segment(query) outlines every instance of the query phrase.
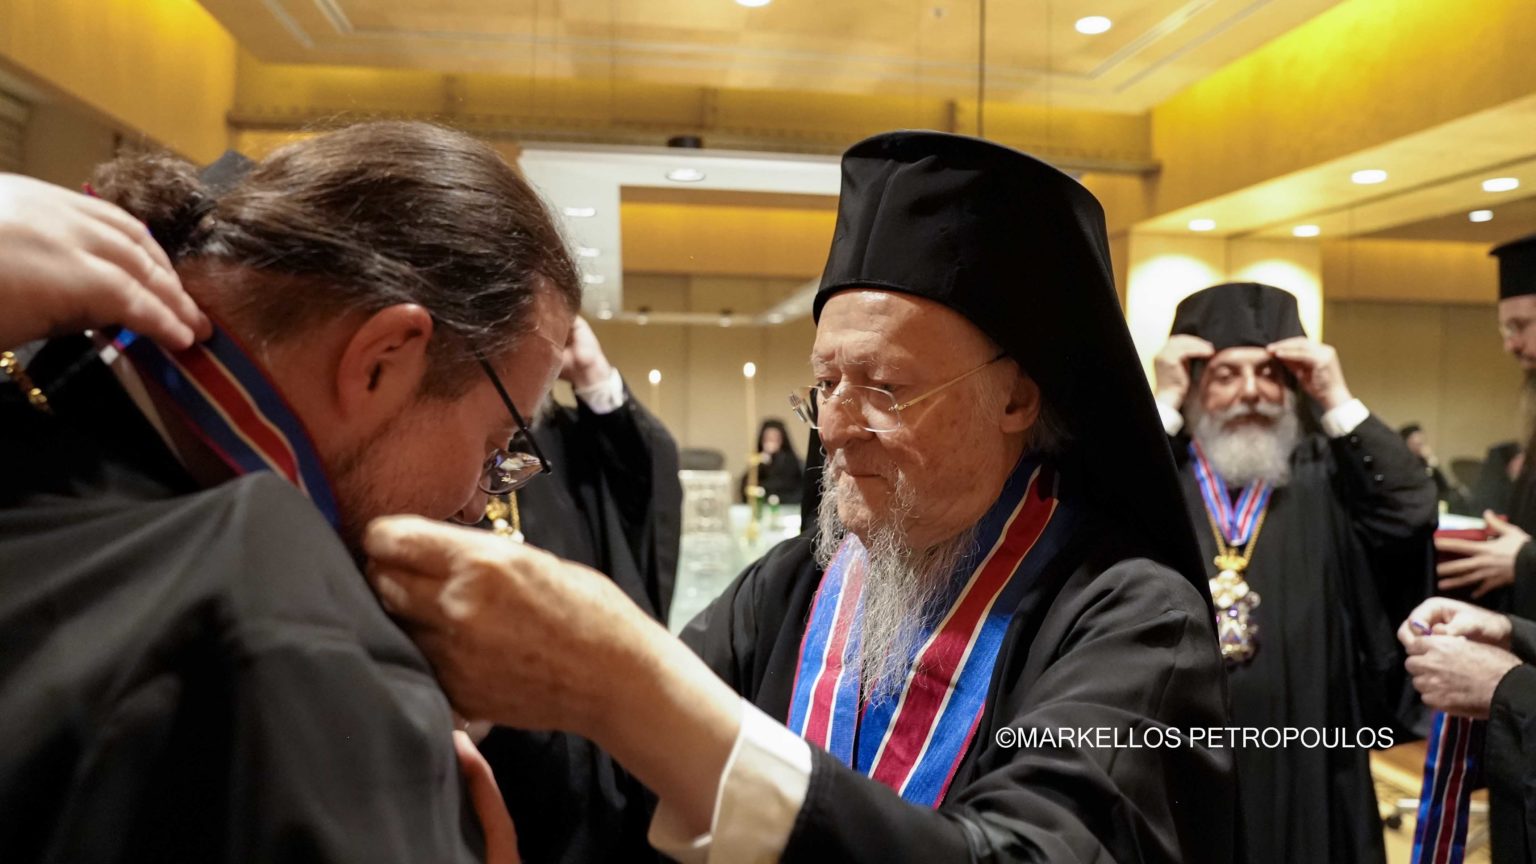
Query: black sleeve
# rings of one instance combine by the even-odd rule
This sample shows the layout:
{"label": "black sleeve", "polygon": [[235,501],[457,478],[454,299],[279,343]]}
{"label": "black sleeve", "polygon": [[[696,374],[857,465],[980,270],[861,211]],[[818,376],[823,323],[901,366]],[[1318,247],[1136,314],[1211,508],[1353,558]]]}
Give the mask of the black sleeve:
{"label": "black sleeve", "polygon": [[1330,440],[1338,486],[1358,535],[1374,550],[1396,542],[1425,543],[1426,532],[1433,532],[1438,520],[1438,505],[1434,483],[1425,473],[1421,464],[1403,442],[1400,436],[1373,414],[1349,434]]}
{"label": "black sleeve", "polygon": [[[999,862],[1231,862],[1236,844],[1231,832],[1237,814],[1230,752],[1198,746],[1158,749],[1066,745],[1003,748],[983,723],[978,764],[985,772],[963,788],[953,789],[937,810],[906,803],[894,792],[816,749],[807,797],[783,856],[785,862],[835,861],[925,864],[938,861]],[[1041,676],[1005,696],[998,726],[1040,730],[1109,728],[1124,735],[1226,726],[1224,676],[1201,598],[1183,578],[1147,562],[1133,562],[1106,570],[1079,595],[1092,598],[1057,643],[1030,647],[1051,657]]]}
{"label": "black sleeve", "polygon": [[1511,650],[1518,658],[1527,663],[1536,663],[1536,622],[1527,619],[1511,615],[1508,616],[1512,626],[1511,641]]}
{"label": "black sleeve", "polygon": [[1527,861],[1536,847],[1536,788],[1531,782],[1536,775],[1536,666],[1522,665],[1509,671],[1497,686],[1491,704],[1484,749],[1484,772],[1488,785],[1494,861]]}
{"label": "black sleeve", "polygon": [[661,620],[666,620],[674,587],[680,544],[682,500],[678,446],[663,424],[632,397],[626,384],[624,404],[612,412],[599,415],[578,399],[578,423],[591,434],[585,438],[597,452],[582,455],[601,465],[606,487],[617,509],[625,537]]}

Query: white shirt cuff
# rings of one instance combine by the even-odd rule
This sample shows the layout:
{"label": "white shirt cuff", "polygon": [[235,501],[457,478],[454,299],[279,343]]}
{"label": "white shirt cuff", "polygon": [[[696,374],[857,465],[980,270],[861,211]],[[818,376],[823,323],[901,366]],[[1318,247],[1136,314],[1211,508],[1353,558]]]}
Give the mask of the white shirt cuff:
{"label": "white shirt cuff", "polygon": [[1370,416],[1370,412],[1357,397],[1326,412],[1319,418],[1324,431],[1331,438],[1338,438],[1350,434]]}
{"label": "white shirt cuff", "polygon": [[688,836],[679,818],[661,800],[651,823],[648,840],[656,849],[684,864],[706,864],[710,862],[778,862],[806,797],[812,766],[810,745],[743,699],[742,724],[719,783],[710,834]]}
{"label": "white shirt cuff", "polygon": [[625,401],[625,396],[623,380],[618,370],[611,367],[610,374],[605,380],[586,388],[575,388],[575,395],[594,413],[600,415],[611,413],[621,407]]}
{"label": "white shirt cuff", "polygon": [[1159,401],[1156,404],[1165,432],[1170,436],[1177,435],[1182,429],[1184,425],[1184,418],[1180,412]]}

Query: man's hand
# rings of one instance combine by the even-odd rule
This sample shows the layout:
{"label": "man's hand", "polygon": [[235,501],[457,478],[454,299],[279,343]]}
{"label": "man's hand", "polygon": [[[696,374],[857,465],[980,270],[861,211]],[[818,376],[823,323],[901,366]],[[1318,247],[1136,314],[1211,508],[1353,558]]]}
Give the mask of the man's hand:
{"label": "man's hand", "polygon": [[1170,337],[1164,348],[1153,358],[1155,399],[1174,411],[1180,410],[1191,386],[1189,371],[1189,362],[1199,359],[1207,359],[1215,353],[1211,343],[1196,336],[1181,334]]}
{"label": "man's hand", "polygon": [[573,322],[568,340],[562,355],[562,367],[559,377],[568,382],[576,389],[586,389],[604,382],[611,374],[612,368],[588,322],[578,315]]}
{"label": "man's hand", "polygon": [[187,294],[166,255],[143,224],[110,203],[26,177],[0,174],[0,304],[7,312],[0,316],[0,349],[11,348],[36,339],[108,325],[125,325],[171,349],[182,349],[212,334],[212,325]]}
{"label": "man's hand", "polygon": [[1267,350],[1295,376],[1302,391],[1316,400],[1325,412],[1351,401],[1353,397],[1346,385],[1336,350],[1330,346],[1298,335],[1267,346]]}
{"label": "man's hand", "polygon": [[1409,647],[1422,637],[1431,634],[1461,637],[1509,651],[1512,627],[1508,617],[1465,602],[1443,597],[1431,597],[1414,609],[1398,630],[1398,639],[1405,647]]}
{"label": "man's hand", "polygon": [[695,834],[708,831],[719,781],[741,725],[741,699],[686,647],[632,603],[606,576],[541,551],[485,532],[412,517],[388,517],[371,522],[364,539],[369,576],[387,610],[399,620],[431,662],[445,691],[460,714],[520,728],[570,731],[595,741],[672,807]]}
{"label": "man's hand", "polygon": [[1516,555],[1531,538],[1523,531],[1489,511],[1485,511],[1484,518],[1492,538],[1485,541],[1466,540],[1455,538],[1436,538],[1434,542],[1438,552],[1465,556],[1441,563],[1437,567],[1439,590],[1451,590],[1475,584],[1472,596],[1477,599],[1496,589],[1513,583]]}
{"label": "man's hand", "polygon": [[454,731],[453,736],[456,754],[467,784],[471,802],[481,823],[486,845],[486,864],[520,864],[515,828],[495,780],[493,771],[468,735],[460,731]]}
{"label": "man's hand", "polygon": [[1505,650],[1457,636],[1430,635],[1417,637],[1408,647],[1409,656],[1405,664],[1424,703],[1434,709],[1457,715],[1483,719],[1488,717],[1494,692],[1502,678],[1512,669],[1523,664],[1516,656]]}

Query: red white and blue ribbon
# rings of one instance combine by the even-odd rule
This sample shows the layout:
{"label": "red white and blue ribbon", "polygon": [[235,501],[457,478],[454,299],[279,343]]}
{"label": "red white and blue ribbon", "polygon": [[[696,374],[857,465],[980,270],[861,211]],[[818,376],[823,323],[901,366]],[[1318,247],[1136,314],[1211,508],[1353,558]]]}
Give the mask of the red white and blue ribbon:
{"label": "red white and blue ribbon", "polygon": [[1429,738],[1413,848],[1412,864],[1460,864],[1464,859],[1471,792],[1481,785],[1481,761],[1486,724],[1482,721],[1435,712]]}
{"label": "red white and blue ribbon", "polygon": [[117,335],[114,344],[129,357],[136,372],[155,385],[170,398],[194,432],[232,470],[241,475],[259,471],[274,471],[307,495],[335,529],[340,527],[339,512],[328,477],[305,427],[259,365],[223,330],[216,328],[213,338],[174,354],[124,328]]}
{"label": "red white and blue ribbon", "polygon": [[1249,542],[1259,516],[1264,512],[1273,491],[1267,482],[1261,481],[1251,484],[1240,493],[1235,502],[1222,478],[1210,465],[1198,443],[1191,441],[1190,448],[1194,463],[1194,469],[1205,506],[1231,546],[1240,548]]}
{"label": "red white and blue ribbon", "polygon": [[935,808],[942,800],[979,726],[998,653],[1023,593],[1064,546],[1071,532],[1071,511],[1061,503],[1058,475],[1052,468],[1027,459],[1013,472],[1000,497],[979,524],[975,548],[960,561],[943,605],[944,614],[927,622],[907,665],[907,678],[900,689],[871,702],[862,702],[858,667],[861,600],[868,560],[862,544],[850,534],[823,575],[803,640],[788,716],[789,729],[912,802]]}

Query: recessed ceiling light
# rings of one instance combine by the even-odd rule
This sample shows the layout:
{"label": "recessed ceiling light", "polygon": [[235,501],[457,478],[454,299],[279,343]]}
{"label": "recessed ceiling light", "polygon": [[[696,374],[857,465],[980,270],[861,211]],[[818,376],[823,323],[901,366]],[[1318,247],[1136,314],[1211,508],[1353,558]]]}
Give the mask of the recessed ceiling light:
{"label": "recessed ceiling light", "polygon": [[1369,185],[1378,184],[1384,182],[1388,179],[1388,175],[1386,171],[1379,169],[1367,169],[1356,171],[1351,175],[1351,179],[1355,184],[1364,185]]}
{"label": "recessed ceiling light", "polygon": [[576,250],[578,257],[585,258],[595,258],[599,256],[601,251],[596,248],[587,246],[578,246]]}
{"label": "recessed ceiling light", "polygon": [[592,207],[565,207],[561,209],[565,216],[572,218],[590,218],[596,216],[596,209]]}
{"label": "recessed ceiling light", "polygon": [[1301,238],[1317,237],[1320,233],[1320,227],[1316,225],[1298,225],[1293,228],[1293,236]]}
{"label": "recessed ceiling light", "polygon": [[658,386],[662,379],[662,374],[659,369],[653,369],[649,371],[648,379],[650,384]]}
{"label": "recessed ceiling light", "polygon": [[1468,215],[1468,220],[1475,223],[1488,222],[1493,219],[1493,211],[1484,209],[1471,211]]}
{"label": "recessed ceiling light", "polygon": [[1112,23],[1109,18],[1102,16],[1089,16],[1076,20],[1075,27],[1077,32],[1087,35],[1096,35],[1104,33],[1111,29]]}
{"label": "recessed ceiling light", "polygon": [[756,364],[752,362],[746,362],[743,367],[743,375],[747,378],[754,378],[756,374],[757,370]]}
{"label": "recessed ceiling light", "polygon": [[1188,226],[1191,231],[1200,232],[1206,232],[1214,230],[1216,226],[1215,220],[1210,219],[1194,219],[1189,222]]}
{"label": "recessed ceiling light", "polygon": [[667,172],[666,176],[668,180],[686,183],[702,181],[706,176],[702,171],[692,168],[680,168]]}
{"label": "recessed ceiling light", "polygon": [[751,8],[759,8],[770,4],[771,0],[735,0],[740,6]]}
{"label": "recessed ceiling light", "polygon": [[1483,190],[1487,192],[1504,192],[1513,190],[1519,188],[1520,182],[1517,178],[1509,177],[1500,177],[1483,181],[1482,186]]}
{"label": "recessed ceiling light", "polygon": [[606,283],[606,276],[599,274],[584,274],[583,279],[584,283],[588,285],[600,285]]}

